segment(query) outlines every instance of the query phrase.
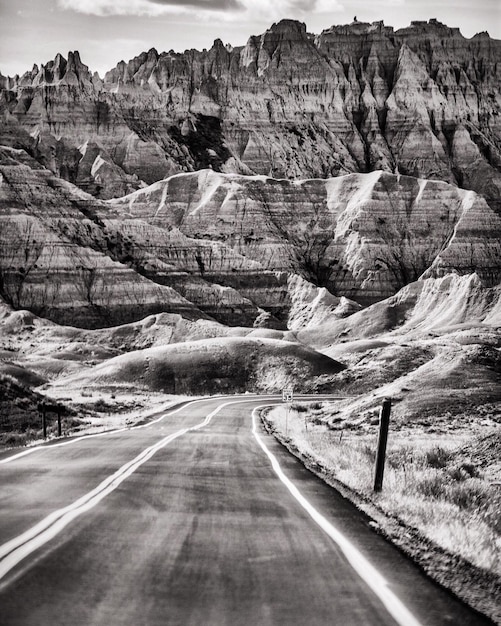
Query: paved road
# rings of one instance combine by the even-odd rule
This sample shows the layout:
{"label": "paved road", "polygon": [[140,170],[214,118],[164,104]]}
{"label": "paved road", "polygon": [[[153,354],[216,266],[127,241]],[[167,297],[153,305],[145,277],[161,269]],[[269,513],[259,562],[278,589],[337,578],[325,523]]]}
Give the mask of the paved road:
{"label": "paved road", "polygon": [[490,623],[432,584],[414,565],[374,532],[356,509],[311,474],[262,429],[252,410],[270,399],[246,397],[196,401],[169,411],[144,427],[80,439],[0,458],[0,623],[4,626],[83,625],[87,626],[188,625],[206,626],[289,625],[477,625]]}

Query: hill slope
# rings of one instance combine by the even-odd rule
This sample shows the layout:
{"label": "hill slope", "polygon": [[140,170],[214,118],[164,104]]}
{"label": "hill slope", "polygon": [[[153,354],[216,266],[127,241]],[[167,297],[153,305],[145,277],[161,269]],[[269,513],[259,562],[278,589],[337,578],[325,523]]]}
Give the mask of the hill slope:
{"label": "hill slope", "polygon": [[284,19],[262,34],[250,37],[245,46],[230,48],[217,39],[210,50],[179,53],[150,50],[110,70],[102,80],[84,65],[76,51],[11,79],[0,77],[0,143],[25,148],[56,174],[103,198],[121,196],[145,182],[149,184],[177,172],[204,169],[295,178],[329,177],[352,172],[368,172],[378,169],[451,182],[484,195],[495,209],[500,209],[501,187],[501,102],[500,79],[501,43],[482,33],[466,40],[458,30],[430,20],[396,31],[380,22],[333,26],[317,36],[308,33],[304,24]]}
{"label": "hill slope", "polygon": [[247,391],[279,393],[283,387],[292,384],[297,390],[313,388],[317,376],[335,374],[344,368],[341,364],[302,345],[275,339],[247,337],[231,337],[179,343],[132,352],[109,360],[82,374],[77,374],[59,381],[57,385],[72,386],[86,385],[111,387],[126,384],[140,389],[144,388],[167,393],[235,393]]}
{"label": "hill slope", "polygon": [[144,318],[148,314],[164,311],[180,314],[187,318],[211,318],[233,326],[295,327],[327,316],[343,317],[358,309],[353,299],[364,305],[387,297],[422,275],[439,276],[454,271],[463,274],[475,271],[487,285],[497,284],[501,276],[501,220],[480,196],[439,181],[429,181],[377,171],[370,174],[353,174],[332,179],[295,181],[216,173],[210,170],[172,176],[125,197],[103,203],[55,176],[20,149],[0,148],[0,295],[15,308],[25,308],[61,323],[87,327],[108,326]]}

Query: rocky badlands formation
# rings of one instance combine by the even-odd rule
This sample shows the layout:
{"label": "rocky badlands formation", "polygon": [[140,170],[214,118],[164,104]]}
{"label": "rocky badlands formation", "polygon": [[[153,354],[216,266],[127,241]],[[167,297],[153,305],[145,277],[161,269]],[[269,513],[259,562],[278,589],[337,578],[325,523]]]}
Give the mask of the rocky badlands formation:
{"label": "rocky badlands formation", "polygon": [[[453,468],[459,487],[480,475],[499,481],[499,431],[501,416],[501,43],[482,33],[466,40],[458,31],[431,20],[397,31],[380,23],[331,27],[315,37],[300,22],[282,21],[237,49],[216,41],[210,51],[146,52],[100,76],[91,73],[75,51],[10,79],[0,75],[0,447],[20,445],[41,437],[38,405],[45,395],[63,406],[66,433],[124,427],[157,411],[175,394],[211,394],[241,392],[280,392],[283,388],[347,396],[318,412],[310,405],[295,425],[311,423],[312,441],[347,441],[360,436],[373,445],[382,397],[392,398],[392,433],[405,441],[405,459],[421,440],[448,450],[456,442],[482,452],[488,440],[490,453],[477,455],[468,476]],[[493,494],[493,512],[499,495],[491,486],[472,492],[476,504]],[[483,546],[499,544],[499,516],[495,517]],[[475,605],[478,571],[466,579]],[[445,572],[456,561],[442,556]],[[499,551],[491,558],[499,572]],[[473,519],[487,523],[477,509]],[[441,508],[435,499],[428,510]]]}
{"label": "rocky badlands formation", "polygon": [[218,173],[210,170],[175,175],[122,198],[108,201],[98,200],[52,174],[22,150],[0,149],[0,288],[3,298],[16,309],[27,309],[61,323],[92,327],[135,321],[155,312],[175,312],[192,319],[208,318],[232,325],[296,328],[322,321],[326,316],[345,317],[364,305],[389,297],[400,288],[420,278],[475,272],[487,287],[497,284],[501,277],[501,219],[481,196],[440,181],[429,181],[380,171],[321,179],[294,181]]}
{"label": "rocky badlands formation", "polygon": [[0,143],[23,148],[54,173],[101,198],[116,197],[177,172],[211,168],[217,171],[267,175],[277,178],[301,179],[380,170],[423,178],[440,179],[481,193],[495,210],[501,210],[501,44],[483,32],[470,39],[434,20],[416,23],[397,31],[381,23],[334,26],[317,35],[310,34],[303,23],[285,20],[271,26],[264,34],[251,37],[245,46],[233,48],[217,39],[210,50],[160,53],[152,49],[112,69],[102,78],[90,71],[76,51],[33,68],[20,77],[0,77]]}
{"label": "rocky badlands formation", "polygon": [[[30,360],[28,381],[78,374],[76,344],[96,367],[107,358],[175,343],[217,339],[213,360],[202,360],[206,346],[200,350],[200,371],[208,372],[228,358],[235,372],[247,371],[250,389],[271,389],[273,384],[256,378],[259,363],[267,362],[276,385],[317,371],[308,388],[346,387],[350,374],[328,373],[322,356],[318,371],[309,367],[316,359],[300,350],[296,340],[349,364],[361,347],[356,343],[394,332],[430,334],[430,319],[442,310],[440,329],[471,324],[487,333],[490,347],[499,333],[498,291],[501,274],[501,43],[482,33],[470,39],[433,19],[396,31],[381,23],[334,26],[314,36],[300,23],[285,19],[236,49],[217,40],[209,51],[161,52],[150,50],[98,77],[73,52],[12,78],[0,76],[0,296],[4,313],[5,357],[11,377]],[[64,368],[51,339],[47,349],[32,338],[33,322],[64,346]],[[243,389],[240,378],[210,375],[214,390]],[[120,380],[121,360],[113,362],[111,378]],[[256,358],[244,365],[238,345]],[[173,385],[176,390],[189,388],[189,376]],[[163,367],[176,351],[168,350],[159,357]],[[290,359],[290,369],[280,366],[282,351]],[[198,350],[185,347],[188,362]],[[102,352],[88,349],[87,341],[102,347]],[[143,364],[145,356],[140,353],[132,361]],[[24,338],[18,353],[15,338]]]}
{"label": "rocky badlands formation", "polygon": [[192,319],[207,318],[233,325],[297,328],[322,321],[328,315],[340,317],[387,297],[419,278],[476,272],[486,286],[496,285],[500,275],[501,121],[501,43],[482,33],[470,39],[433,19],[396,31],[380,22],[334,26],[315,36],[301,23],[285,19],[236,49],[217,40],[210,50],[160,53],[153,49],[117,66],[101,78],[82,63],[75,51],[12,78],[0,76],[1,214],[0,293],[13,308],[25,308],[59,322],[93,327],[133,321],[159,311],[175,312]]}

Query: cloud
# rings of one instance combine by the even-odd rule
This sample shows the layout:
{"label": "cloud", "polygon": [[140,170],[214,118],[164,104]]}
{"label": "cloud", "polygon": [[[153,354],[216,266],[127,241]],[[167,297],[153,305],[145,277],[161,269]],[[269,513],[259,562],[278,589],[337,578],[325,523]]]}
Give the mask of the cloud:
{"label": "cloud", "polygon": [[244,8],[242,4],[239,0],[148,0],[148,2],[166,7],[176,8],[182,8],[186,10],[195,9],[202,9],[210,11],[233,10],[241,10]]}
{"label": "cloud", "polygon": [[135,15],[158,16],[165,12],[161,7],[146,0],[58,0],[58,6],[65,10],[71,10],[80,13],[98,16],[131,16]]}
{"label": "cloud", "polygon": [[339,0],[189,0],[57,0],[60,8],[86,14],[100,16],[145,16],[154,17],[162,15],[189,15],[201,19],[213,17],[217,14],[222,20],[245,19],[245,15],[255,20],[275,20],[287,17],[294,17],[303,18],[313,13],[319,13],[339,11],[343,8]]}

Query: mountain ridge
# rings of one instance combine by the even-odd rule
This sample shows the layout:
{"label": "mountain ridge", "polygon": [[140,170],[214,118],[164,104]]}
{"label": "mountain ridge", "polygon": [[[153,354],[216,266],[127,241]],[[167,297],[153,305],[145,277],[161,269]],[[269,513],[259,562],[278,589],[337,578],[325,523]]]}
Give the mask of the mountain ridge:
{"label": "mountain ridge", "polygon": [[209,169],[177,174],[121,198],[103,201],[58,178],[21,149],[0,148],[0,294],[13,308],[26,308],[60,323],[93,327],[134,321],[157,312],[178,313],[190,319],[207,318],[232,326],[264,326],[274,328],[297,328],[328,317],[346,317],[363,306],[386,298],[421,277],[438,277],[454,272],[462,275],[476,272],[485,286],[495,286],[501,279],[501,219],[481,196],[441,181],[431,181],[379,171],[330,178],[297,181],[221,173]]}
{"label": "mountain ridge", "polygon": [[264,174],[279,178],[325,178],[351,172],[369,172],[376,169],[450,182],[482,194],[496,211],[501,209],[501,42],[481,33],[470,39],[437,21],[417,22],[396,31],[380,22],[333,26],[318,35],[310,35],[302,22],[282,20],[260,35],[250,37],[246,45],[233,48],[217,40],[209,51],[161,52],[151,49],[107,72],[104,79],[90,72],[75,52],[33,69],[17,79],[1,78],[0,115],[4,122],[0,142],[23,147],[55,173],[101,198],[117,197],[178,172],[205,168],[245,174]]}

